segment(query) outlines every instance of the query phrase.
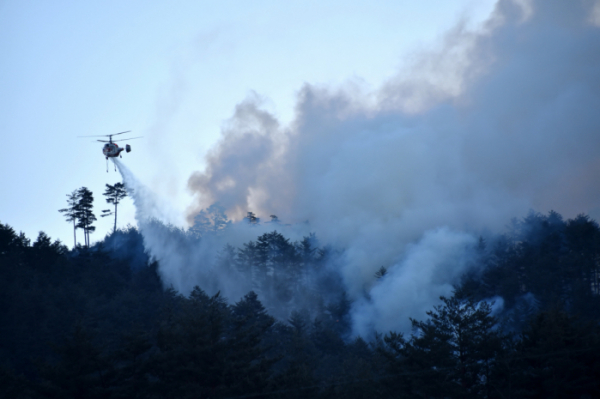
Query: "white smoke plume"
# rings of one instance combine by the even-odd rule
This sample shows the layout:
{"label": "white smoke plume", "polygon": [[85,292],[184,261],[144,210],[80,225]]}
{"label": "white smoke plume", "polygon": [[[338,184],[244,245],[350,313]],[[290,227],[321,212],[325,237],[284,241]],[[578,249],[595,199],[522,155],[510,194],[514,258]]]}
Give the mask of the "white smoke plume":
{"label": "white smoke plume", "polygon": [[[135,216],[138,227],[143,237],[145,249],[151,259],[159,262],[159,272],[164,285],[185,294],[189,293],[196,284],[212,295],[219,291],[232,301],[236,301],[248,292],[242,288],[249,286],[239,281],[237,274],[214,268],[219,252],[227,245],[242,247],[244,243],[254,240],[261,234],[272,231],[275,225],[277,230],[283,230],[288,238],[299,240],[310,233],[306,225],[285,226],[266,223],[254,226],[246,223],[238,223],[231,225],[221,234],[205,234],[199,241],[192,235],[174,226],[179,224],[177,213],[169,212],[168,204],[159,200],[155,194],[135,178],[132,172],[119,160],[113,159],[121,174],[128,194],[133,200],[136,210]],[[274,311],[276,307],[271,303],[271,307]]]}
{"label": "white smoke plume", "polygon": [[471,254],[476,241],[470,234],[454,232],[446,228],[440,228],[425,233],[419,242],[407,245],[402,259],[390,266],[389,270],[369,292],[369,298],[361,298],[354,303],[352,314],[354,332],[363,336],[368,336],[374,331],[385,332],[398,329],[405,331],[410,329],[409,316],[422,318],[442,296],[450,296],[454,285],[472,263]]}
{"label": "white smoke plume", "polygon": [[[209,153],[206,170],[192,174],[188,185],[198,200],[190,209],[189,220],[215,202],[224,206],[228,216],[239,221],[250,210],[264,217],[273,213],[287,223],[308,222],[321,241],[344,250],[340,273],[353,303],[354,332],[364,334],[371,330],[410,329],[409,317],[421,318],[436,302],[439,295],[449,295],[460,274],[473,265],[468,256],[477,234],[486,229],[500,231],[510,218],[522,216],[530,209],[546,212],[553,209],[568,216],[597,210],[600,193],[600,34],[596,16],[599,3],[587,1],[499,0],[489,21],[476,32],[460,26],[448,34],[440,50],[423,54],[413,68],[404,69],[373,93],[352,84],[337,89],[307,85],[299,92],[295,120],[287,127],[262,108],[259,100],[251,98],[238,105],[217,146]],[[161,269],[165,279],[183,286],[199,282],[198,266],[179,267],[180,262],[165,262]],[[256,230],[227,237],[233,246],[256,238]],[[379,282],[373,275],[384,265],[390,272]],[[202,254],[208,265],[215,247]]]}

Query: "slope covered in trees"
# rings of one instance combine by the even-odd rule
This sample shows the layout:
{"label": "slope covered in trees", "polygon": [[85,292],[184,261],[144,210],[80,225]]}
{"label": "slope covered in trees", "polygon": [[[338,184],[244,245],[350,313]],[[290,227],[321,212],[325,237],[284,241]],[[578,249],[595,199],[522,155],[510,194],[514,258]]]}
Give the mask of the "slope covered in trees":
{"label": "slope covered in trees", "polygon": [[[247,293],[235,302],[218,293],[209,295],[199,286],[185,296],[161,285],[156,262],[150,262],[143,252],[142,236],[133,228],[118,230],[92,248],[78,247],[71,251],[42,232],[33,243],[8,225],[0,225],[0,389],[4,397],[43,398],[94,397],[193,398],[266,397],[421,398],[464,397],[483,398],[600,397],[600,348],[598,274],[600,231],[596,223],[584,216],[565,221],[557,213],[535,214],[514,222],[505,236],[481,238],[476,261],[482,265],[464,278],[452,297],[444,298],[421,320],[412,320],[413,330],[409,335],[383,330],[370,340],[350,335],[350,303],[334,273],[309,274],[304,271],[323,268],[330,249],[320,248],[314,236],[294,244],[274,230],[238,248],[226,247],[217,265],[243,276]],[[270,296],[283,304],[279,309],[266,309],[259,298]],[[386,279],[385,269],[372,278]]]}
{"label": "slope covered in trees", "polygon": [[536,311],[562,305],[566,310],[590,320],[600,320],[600,230],[597,223],[584,215],[565,221],[556,211],[544,216],[533,212],[521,220],[513,220],[509,226],[509,230],[505,235],[494,237],[487,242],[480,240],[478,260],[481,264],[473,273],[465,277],[461,289],[480,300],[497,296],[503,299],[507,317],[517,328]]}

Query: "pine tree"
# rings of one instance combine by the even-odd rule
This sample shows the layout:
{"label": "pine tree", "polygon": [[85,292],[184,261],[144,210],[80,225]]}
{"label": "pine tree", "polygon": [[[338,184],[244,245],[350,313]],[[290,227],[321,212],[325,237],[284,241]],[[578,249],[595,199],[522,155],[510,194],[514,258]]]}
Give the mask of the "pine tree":
{"label": "pine tree", "polygon": [[382,278],[388,273],[387,269],[383,266],[381,266],[375,274],[375,276],[377,279],[381,279]]}
{"label": "pine tree", "polygon": [[267,356],[270,347],[265,344],[265,337],[275,323],[274,318],[268,315],[255,293],[251,291],[232,307],[231,331],[227,347],[225,369],[226,382],[229,387],[230,395],[256,394],[266,389],[273,364],[277,362],[280,358]]}
{"label": "pine tree", "polygon": [[157,336],[157,352],[152,360],[148,371],[154,381],[152,389],[158,397],[196,398],[219,397],[225,388],[224,366],[229,343],[226,339],[226,323],[229,317],[230,311],[223,298],[218,293],[210,298],[200,287],[195,287],[187,299],[180,298],[180,308],[163,318],[163,322]]}
{"label": "pine tree", "polygon": [[206,209],[199,212],[194,218],[194,223],[190,231],[194,235],[197,237],[201,237],[207,234],[219,234],[232,223],[228,219],[225,213],[225,209],[216,202]]}
{"label": "pine tree", "polygon": [[120,202],[123,198],[127,197],[127,193],[124,184],[120,182],[115,183],[117,184],[112,185],[106,184],[106,189],[103,195],[106,196],[106,202],[114,205],[114,212],[110,212],[110,210],[103,210],[104,215],[103,213],[102,217],[109,216],[114,213],[115,218],[114,221],[113,235],[116,231],[117,217],[117,207]]}
{"label": "pine tree", "polygon": [[89,234],[95,231],[95,226],[91,225],[97,219],[93,213],[93,195],[91,191],[85,187],[82,187],[77,191],[78,201],[76,208],[75,216],[78,222],[76,227],[84,230],[85,244],[88,248],[90,244]]}
{"label": "pine tree", "polygon": [[74,234],[74,247],[78,246],[77,245],[76,240],[76,231],[77,227],[76,223],[77,219],[77,209],[79,202],[79,191],[75,190],[71,194],[67,194],[68,200],[67,199],[68,207],[66,208],[60,209],[59,212],[63,213],[66,218],[66,222],[73,222]]}
{"label": "pine tree", "polygon": [[244,218],[248,223],[252,225],[256,225],[260,223],[260,218],[256,217],[256,215],[252,212],[247,212],[247,216]]}
{"label": "pine tree", "polygon": [[400,352],[406,359],[408,366],[416,373],[414,390],[417,394],[428,396],[471,397],[489,397],[492,386],[494,360],[502,350],[502,336],[496,329],[496,320],[491,314],[491,305],[485,302],[478,303],[469,298],[459,298],[455,295],[451,298],[440,297],[444,304],[427,313],[430,319],[424,322],[411,319],[414,330],[419,332],[401,347]]}

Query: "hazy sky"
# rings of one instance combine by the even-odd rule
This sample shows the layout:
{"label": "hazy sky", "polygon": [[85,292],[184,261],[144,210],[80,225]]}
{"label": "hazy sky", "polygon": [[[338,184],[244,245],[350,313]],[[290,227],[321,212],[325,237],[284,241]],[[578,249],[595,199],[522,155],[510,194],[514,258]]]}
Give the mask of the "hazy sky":
{"label": "hazy sky", "polygon": [[[102,195],[105,184],[120,181],[119,174],[106,167],[100,144],[77,136],[107,134],[127,130],[145,138],[131,141],[133,152],[123,155],[123,161],[139,179],[172,205],[181,223],[192,198],[186,183],[192,172],[203,170],[205,154],[217,140],[224,122],[233,116],[236,105],[254,93],[263,98],[263,106],[285,124],[292,119],[298,93],[305,83],[335,87],[352,80],[366,87],[379,87],[422,50],[436,48],[447,31],[462,19],[475,26],[492,12],[494,0],[397,1],[218,1],[22,1],[0,0],[0,132],[2,136],[0,220],[34,239],[40,229],[72,246],[72,229],[57,210],[66,205],[66,194],[84,185],[94,191],[97,229],[91,240],[103,239],[113,222],[99,217],[100,210],[108,208]],[[126,199],[121,208],[119,226],[134,223],[132,203]]]}

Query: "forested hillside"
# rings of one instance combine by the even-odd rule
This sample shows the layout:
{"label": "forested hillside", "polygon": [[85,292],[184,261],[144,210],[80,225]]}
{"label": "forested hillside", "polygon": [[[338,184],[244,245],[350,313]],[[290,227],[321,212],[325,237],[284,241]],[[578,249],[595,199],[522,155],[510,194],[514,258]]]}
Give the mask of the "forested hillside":
{"label": "forested hillside", "polygon": [[[79,246],[71,250],[42,233],[32,242],[12,227],[0,224],[0,394],[8,398],[225,398],[243,397],[438,398],[585,398],[600,397],[600,228],[585,215],[566,221],[554,212],[547,215],[534,214],[512,222],[504,235],[482,237],[476,249],[476,267],[463,277],[452,297],[444,298],[420,320],[412,320],[412,334],[381,330],[366,338],[352,335],[351,302],[339,278],[327,264],[334,249],[321,246],[314,235],[294,243],[276,231],[261,235],[239,248],[225,247],[212,273],[233,273],[248,292],[237,300],[206,292],[201,285],[185,296],[162,284],[157,264],[143,253],[143,237],[135,228],[119,229],[91,248]],[[267,310],[259,298],[282,304]],[[387,279],[384,265],[373,279]],[[203,240],[190,234],[189,240]]]}

